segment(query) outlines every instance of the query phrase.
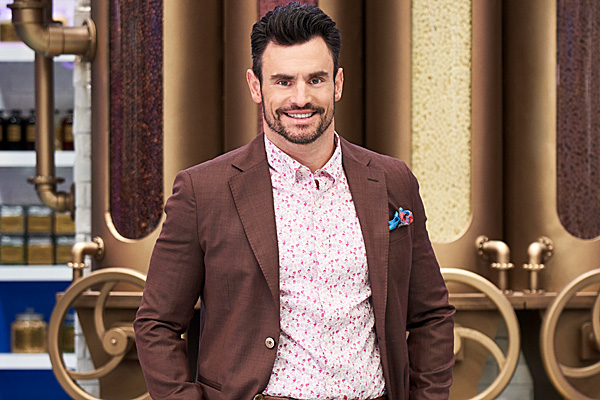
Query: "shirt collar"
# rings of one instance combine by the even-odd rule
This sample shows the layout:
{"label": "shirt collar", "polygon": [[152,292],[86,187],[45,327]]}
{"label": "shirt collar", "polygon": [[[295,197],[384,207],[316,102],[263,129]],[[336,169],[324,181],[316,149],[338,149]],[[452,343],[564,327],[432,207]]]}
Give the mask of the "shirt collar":
{"label": "shirt collar", "polygon": [[[269,166],[282,176],[283,178],[294,182],[300,180],[300,177],[310,175],[310,170],[305,166],[288,155],[274,144],[264,135],[266,153]],[[321,168],[315,171],[312,175],[316,177],[323,177],[331,179],[332,183],[338,181],[343,172],[342,161],[342,154],[340,140],[338,134],[334,132],[335,147],[334,152],[326,164]]]}

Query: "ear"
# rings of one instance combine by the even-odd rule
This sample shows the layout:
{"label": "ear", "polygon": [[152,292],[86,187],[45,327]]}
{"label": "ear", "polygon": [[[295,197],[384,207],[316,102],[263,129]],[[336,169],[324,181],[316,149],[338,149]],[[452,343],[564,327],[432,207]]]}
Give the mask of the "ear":
{"label": "ear", "polygon": [[334,98],[336,102],[340,100],[342,96],[343,86],[344,81],[343,70],[342,68],[338,68],[337,74],[335,80],[335,96]]}
{"label": "ear", "polygon": [[248,69],[246,73],[247,82],[249,87],[252,98],[254,102],[260,104],[262,101],[261,87],[260,82],[258,78],[251,69]]}

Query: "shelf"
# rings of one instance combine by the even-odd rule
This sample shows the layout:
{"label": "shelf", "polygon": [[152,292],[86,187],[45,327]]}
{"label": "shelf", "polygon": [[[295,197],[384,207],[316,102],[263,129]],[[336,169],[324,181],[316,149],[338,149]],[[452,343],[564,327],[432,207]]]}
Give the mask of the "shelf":
{"label": "shelf", "polygon": [[[52,368],[49,356],[47,353],[34,354],[22,353],[0,353],[0,370],[51,370]],[[64,362],[67,368],[76,370],[77,360],[75,353],[68,353],[63,355]]]}
{"label": "shelf", "polygon": [[[34,51],[21,42],[0,42],[0,62],[30,62],[34,61]],[[72,55],[61,55],[57,57],[54,57],[54,61],[59,62],[73,62],[76,56]]]}
{"label": "shelf", "polygon": [[[35,151],[0,151],[0,167],[35,167],[36,163],[36,155]],[[75,156],[74,151],[55,151],[55,167],[73,167]]]}
{"label": "shelf", "polygon": [[45,266],[31,265],[5,265],[0,267],[0,282],[68,282],[72,281],[73,270],[65,265],[49,265]]}

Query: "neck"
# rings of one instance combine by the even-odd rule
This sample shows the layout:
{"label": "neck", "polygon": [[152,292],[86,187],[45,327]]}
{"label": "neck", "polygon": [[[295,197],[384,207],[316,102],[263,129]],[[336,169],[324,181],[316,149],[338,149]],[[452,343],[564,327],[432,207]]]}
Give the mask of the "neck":
{"label": "neck", "polygon": [[330,159],[335,149],[334,130],[332,126],[317,139],[313,142],[308,144],[298,144],[290,142],[275,132],[269,129],[265,122],[264,126],[266,126],[265,133],[268,139],[280,149],[298,162],[307,167],[313,172],[323,167]]}

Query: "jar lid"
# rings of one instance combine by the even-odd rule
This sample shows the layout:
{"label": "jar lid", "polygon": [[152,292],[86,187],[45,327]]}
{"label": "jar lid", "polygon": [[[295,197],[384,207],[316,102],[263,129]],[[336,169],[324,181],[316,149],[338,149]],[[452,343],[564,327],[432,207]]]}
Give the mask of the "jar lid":
{"label": "jar lid", "polygon": [[43,315],[40,313],[35,312],[33,308],[28,308],[25,312],[17,314],[16,316],[16,320],[23,321],[39,320],[43,320]]}

